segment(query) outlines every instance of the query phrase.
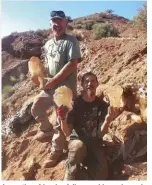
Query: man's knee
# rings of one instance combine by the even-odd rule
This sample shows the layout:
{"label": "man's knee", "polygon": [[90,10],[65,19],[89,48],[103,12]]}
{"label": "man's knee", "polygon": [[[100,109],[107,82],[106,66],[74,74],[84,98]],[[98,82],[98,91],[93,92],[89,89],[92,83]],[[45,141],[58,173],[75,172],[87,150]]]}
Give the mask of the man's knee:
{"label": "man's knee", "polygon": [[76,151],[74,152],[79,151],[85,151],[86,149],[86,147],[84,143],[80,140],[73,140],[69,142],[69,151]]}
{"label": "man's knee", "polygon": [[33,104],[31,108],[31,112],[33,116],[34,115],[34,111],[36,106],[37,106],[37,102],[39,102],[40,97],[38,96],[37,95],[34,99]]}
{"label": "man's knee", "polygon": [[52,151],[56,151],[63,150],[65,145],[66,139],[64,135],[60,129],[56,129],[55,128],[54,133],[52,140]]}
{"label": "man's knee", "polygon": [[99,169],[100,173],[99,172],[95,179],[96,180],[107,180],[108,178],[108,168],[107,164],[106,164],[102,165],[101,170],[100,171]]}
{"label": "man's knee", "polygon": [[80,140],[74,140],[70,141],[68,148],[69,148],[69,156],[68,154],[69,162],[72,163],[77,163],[82,162],[86,155],[86,147],[84,143]]}
{"label": "man's knee", "polygon": [[36,96],[34,100],[33,104],[31,108],[31,113],[32,115],[36,120],[37,116],[41,116],[39,115],[44,113],[42,112],[46,111],[45,107],[46,107],[44,103],[44,98],[40,96]]}
{"label": "man's knee", "polygon": [[33,101],[33,104],[31,108],[31,113],[34,118],[35,118],[35,103]]}
{"label": "man's knee", "polygon": [[100,156],[100,162],[99,160],[100,168],[97,173],[96,180],[107,180],[108,176],[108,167],[107,160],[104,154],[104,152],[102,152]]}

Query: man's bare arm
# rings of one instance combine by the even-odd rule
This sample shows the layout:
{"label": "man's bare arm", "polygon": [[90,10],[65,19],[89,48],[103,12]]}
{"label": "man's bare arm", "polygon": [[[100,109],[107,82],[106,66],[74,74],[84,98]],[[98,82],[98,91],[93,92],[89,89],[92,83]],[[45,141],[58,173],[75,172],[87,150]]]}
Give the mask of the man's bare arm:
{"label": "man's bare arm", "polygon": [[68,124],[69,119],[68,118],[69,115],[72,111],[69,112],[68,108],[65,106],[59,106],[61,107],[57,108],[57,113],[59,120],[60,118],[60,123],[61,129],[66,137],[70,136],[72,131],[73,126],[71,125],[73,124]]}
{"label": "man's bare arm", "polygon": [[50,79],[45,86],[45,89],[54,88],[54,86],[61,82],[74,71],[77,67],[78,59],[73,59],[67,63],[53,78],[50,78]]}
{"label": "man's bare arm", "polygon": [[61,128],[63,132],[66,137],[69,137],[72,131],[72,125],[68,124],[67,125],[67,120],[65,119],[66,120],[61,120]]}
{"label": "man's bare arm", "polygon": [[110,107],[108,109],[108,113],[103,124],[102,125],[100,129],[99,136],[100,137],[102,137],[108,132],[108,128],[110,124],[115,118],[119,116],[122,111],[118,108]]}

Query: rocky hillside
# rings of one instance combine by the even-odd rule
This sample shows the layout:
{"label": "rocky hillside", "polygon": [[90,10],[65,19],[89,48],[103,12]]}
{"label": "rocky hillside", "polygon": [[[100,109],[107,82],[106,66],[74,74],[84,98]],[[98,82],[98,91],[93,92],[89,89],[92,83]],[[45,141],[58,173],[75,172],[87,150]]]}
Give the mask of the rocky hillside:
{"label": "rocky hillside", "polygon": [[[44,64],[41,48],[44,44],[51,36],[51,30],[40,30],[33,32],[14,33],[2,39],[2,95],[3,95],[2,110],[2,176],[4,180],[62,180],[64,175],[65,161],[67,158],[67,153],[65,152],[59,164],[53,168],[43,168],[43,162],[49,154],[50,150],[50,141],[51,137],[41,142],[34,139],[39,123],[35,122],[30,113],[30,109],[35,95],[39,93],[39,89],[34,87],[29,76],[27,64],[31,56],[36,56],[41,57]],[[96,74],[99,80],[101,89],[105,90],[110,86],[119,85],[125,88],[128,84],[142,88],[146,88],[147,78],[147,68],[146,64],[147,54],[147,40],[146,31],[132,25],[124,18],[117,15],[104,13],[99,13],[76,19],[69,26],[68,32],[77,36],[80,41],[81,52],[83,57],[82,61],[78,67],[78,79],[83,72],[90,70]],[[145,121],[139,122],[131,117],[132,115],[139,114],[132,109],[127,109],[111,124],[109,132],[104,138],[105,142],[107,158],[109,166],[109,179],[145,180],[147,176],[147,165],[146,161],[147,151],[147,134]],[[118,37],[110,37],[93,40],[93,29],[85,29],[88,22],[92,24],[98,24],[108,22],[112,24],[118,29],[119,33]],[[48,113],[52,124],[54,123],[55,117],[52,107]],[[128,103],[131,97],[127,95]],[[127,104],[133,106],[132,102]],[[80,90],[78,81],[78,91]],[[126,149],[121,149],[125,147]]]}

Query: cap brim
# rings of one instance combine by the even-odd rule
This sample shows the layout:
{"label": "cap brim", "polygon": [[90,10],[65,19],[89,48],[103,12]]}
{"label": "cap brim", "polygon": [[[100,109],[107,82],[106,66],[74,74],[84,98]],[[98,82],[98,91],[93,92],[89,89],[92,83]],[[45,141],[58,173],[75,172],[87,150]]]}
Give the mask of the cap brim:
{"label": "cap brim", "polygon": [[61,20],[65,19],[67,19],[59,16],[55,16],[50,18],[52,19],[50,20],[57,19],[63,19]]}

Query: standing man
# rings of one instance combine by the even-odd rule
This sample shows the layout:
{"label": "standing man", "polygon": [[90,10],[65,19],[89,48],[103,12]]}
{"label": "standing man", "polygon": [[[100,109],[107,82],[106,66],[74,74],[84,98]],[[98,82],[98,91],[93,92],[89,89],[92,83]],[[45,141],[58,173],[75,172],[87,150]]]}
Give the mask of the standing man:
{"label": "standing man", "polygon": [[[40,124],[39,130],[35,138],[36,139],[40,140],[45,137],[51,135],[53,130],[52,126],[49,121],[46,111],[50,106],[54,105],[53,98],[54,93],[56,88],[60,86],[65,85],[72,89],[74,97],[76,94],[76,89],[77,69],[77,65],[80,61],[80,57],[81,58],[79,45],[77,40],[74,36],[66,34],[66,30],[68,23],[68,19],[63,11],[53,11],[50,13],[51,19],[51,24],[54,37],[48,41],[46,43],[44,47],[45,54],[49,69],[49,77],[47,82],[44,88],[40,93],[35,99],[31,111],[33,116]],[[55,131],[55,142],[53,151],[58,150],[62,151],[63,142],[58,142],[58,140],[63,141],[62,136],[63,138],[62,134],[59,129]],[[59,127],[61,126],[56,126]]]}
{"label": "standing man", "polygon": [[106,159],[103,151],[102,144],[102,138],[107,131],[110,123],[112,121],[119,115],[121,111],[119,109],[111,107],[105,102],[96,97],[96,89],[98,85],[98,81],[96,75],[91,72],[88,72],[83,75],[81,83],[83,90],[80,96],[76,98],[73,105],[73,109],[68,113],[67,121],[65,120],[64,109],[61,110],[61,107],[58,111],[58,114],[61,120],[61,127],[64,133],[70,142],[68,146],[69,150],[68,158],[64,180],[76,180],[76,176],[81,163],[87,167],[88,176],[90,180],[106,180],[108,176],[108,171]]}

